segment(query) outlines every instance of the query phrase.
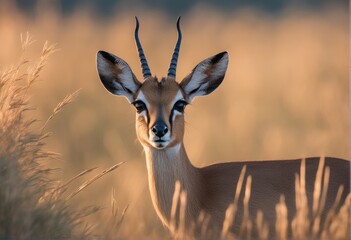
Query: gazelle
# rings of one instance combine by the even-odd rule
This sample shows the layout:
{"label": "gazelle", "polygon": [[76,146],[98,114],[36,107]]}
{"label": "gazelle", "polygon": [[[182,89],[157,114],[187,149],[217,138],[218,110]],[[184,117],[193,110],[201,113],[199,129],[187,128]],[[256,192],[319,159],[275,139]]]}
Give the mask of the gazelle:
{"label": "gazelle", "polygon": [[[193,101],[195,97],[207,95],[214,91],[223,81],[228,64],[228,52],[222,52],[202,61],[180,82],[176,82],[176,69],[182,36],[180,28],[180,18],[177,22],[178,38],[168,71],[167,77],[159,79],[151,73],[138,36],[139,23],[136,17],[135,38],[141,64],[144,81],[140,82],[136,77],[127,63],[115,55],[102,51],[97,52],[97,69],[101,82],[110,93],[126,97],[129,102],[136,108],[136,130],[138,139],[143,146],[146,157],[149,187],[153,204],[158,215],[164,224],[170,228],[172,200],[177,180],[188,195],[185,216],[186,227],[191,221],[196,221],[202,211],[210,217],[209,226],[214,233],[220,233],[225,216],[226,210],[233,200],[236,187],[241,170],[245,164],[247,174],[252,176],[252,186],[249,210],[251,216],[255,216],[259,208],[263,211],[265,220],[270,224],[270,232],[274,233],[273,227],[276,219],[275,206],[279,201],[280,196],[284,193],[290,220],[296,210],[295,203],[295,174],[299,173],[301,160],[261,161],[219,163],[202,168],[194,167],[188,157],[183,143],[184,129],[184,111],[187,105]],[[349,192],[350,170],[350,161],[332,158],[325,158],[325,165],[330,167],[330,177],[328,193],[325,204],[325,209],[331,208],[339,186],[343,184],[344,188],[341,199],[343,201]],[[306,158],[306,188],[309,206],[311,207],[313,187],[320,158]],[[243,194],[239,198],[238,218],[234,223],[233,231],[237,230],[243,213],[242,204]]]}

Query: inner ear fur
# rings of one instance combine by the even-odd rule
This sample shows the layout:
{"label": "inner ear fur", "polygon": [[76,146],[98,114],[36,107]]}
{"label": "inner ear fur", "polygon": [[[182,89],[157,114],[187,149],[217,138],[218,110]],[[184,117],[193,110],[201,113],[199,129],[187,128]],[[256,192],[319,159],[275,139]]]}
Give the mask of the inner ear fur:
{"label": "inner ear fur", "polygon": [[215,90],[219,86],[223,80],[227,69],[228,63],[228,52],[222,52],[200,62],[192,71],[192,72],[183,79],[180,84],[181,87],[190,100],[197,96],[203,96],[209,94]]}
{"label": "inner ear fur", "polygon": [[97,70],[101,81],[105,88],[111,93],[115,95],[119,95],[124,96],[131,102],[132,102],[136,93],[141,85],[141,84],[137,79],[128,64],[122,59],[110,53],[103,51],[99,51],[97,54]]}

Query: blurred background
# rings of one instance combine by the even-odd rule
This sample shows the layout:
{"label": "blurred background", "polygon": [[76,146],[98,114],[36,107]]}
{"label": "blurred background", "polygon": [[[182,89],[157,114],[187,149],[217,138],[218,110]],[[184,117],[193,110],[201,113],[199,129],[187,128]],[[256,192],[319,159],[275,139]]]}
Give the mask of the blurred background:
{"label": "blurred background", "polygon": [[181,0],[177,1],[145,0],[120,1],[44,0],[0,0],[0,70],[17,62],[22,53],[19,35],[28,32],[37,40],[25,54],[30,59],[37,59],[45,41],[55,44],[59,50],[51,57],[38,82],[32,89],[32,103],[38,111],[32,113],[42,120],[38,127],[42,126],[57,104],[68,94],[81,89],[79,97],[50,122],[45,130],[52,132],[47,148],[61,154],[63,161],[47,163],[60,168],[55,177],[64,181],[88,168],[97,167],[101,170],[121,161],[128,161],[114,172],[105,176],[73,199],[73,206],[96,204],[105,208],[87,220],[96,227],[92,230],[97,234],[106,234],[111,226],[111,193],[114,188],[120,211],[129,204],[124,221],[116,234],[130,237],[151,236],[167,236],[167,232],[158,219],[152,205],[148,190],[145,161],[142,149],[136,138],[134,123],[135,111],[124,98],[112,96],[101,85],[96,73],[95,54],[99,49],[111,52],[127,61],[138,78],[142,79],[141,70],[133,36],[135,24],[134,15],[138,16],[141,23],[140,37],[152,72],[158,76],[165,76],[177,37],[175,23],[178,16],[182,16],[183,39],[177,71],[178,81],[203,59],[225,50],[229,52],[230,61],[226,77],[221,86],[210,96],[198,98],[186,110],[186,123],[185,146],[194,165],[203,166],[217,162],[246,160],[285,159],[325,155],[350,159],[348,58],[349,50],[348,1],[277,1],[232,1],[228,0],[210,1]]}

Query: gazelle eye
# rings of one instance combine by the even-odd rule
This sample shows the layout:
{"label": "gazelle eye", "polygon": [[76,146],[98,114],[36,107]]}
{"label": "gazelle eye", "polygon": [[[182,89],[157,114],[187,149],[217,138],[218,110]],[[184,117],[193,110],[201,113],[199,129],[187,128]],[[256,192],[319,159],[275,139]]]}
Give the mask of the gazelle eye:
{"label": "gazelle eye", "polygon": [[173,109],[179,112],[183,113],[185,108],[188,103],[184,100],[180,100],[178,101],[174,104],[174,105]]}
{"label": "gazelle eye", "polygon": [[139,100],[136,101],[132,103],[136,109],[138,113],[140,113],[146,110],[146,106],[145,103]]}

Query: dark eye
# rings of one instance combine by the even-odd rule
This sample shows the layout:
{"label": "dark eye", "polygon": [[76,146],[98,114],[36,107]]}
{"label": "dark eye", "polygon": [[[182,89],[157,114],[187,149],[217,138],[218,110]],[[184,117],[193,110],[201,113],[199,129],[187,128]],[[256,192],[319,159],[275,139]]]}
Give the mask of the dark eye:
{"label": "dark eye", "polygon": [[136,109],[138,113],[140,113],[144,111],[145,109],[146,111],[146,107],[145,103],[139,100],[136,101],[132,103]]}
{"label": "dark eye", "polygon": [[179,112],[183,113],[185,108],[188,103],[184,100],[180,100],[178,101],[174,104],[174,105],[173,109]]}

